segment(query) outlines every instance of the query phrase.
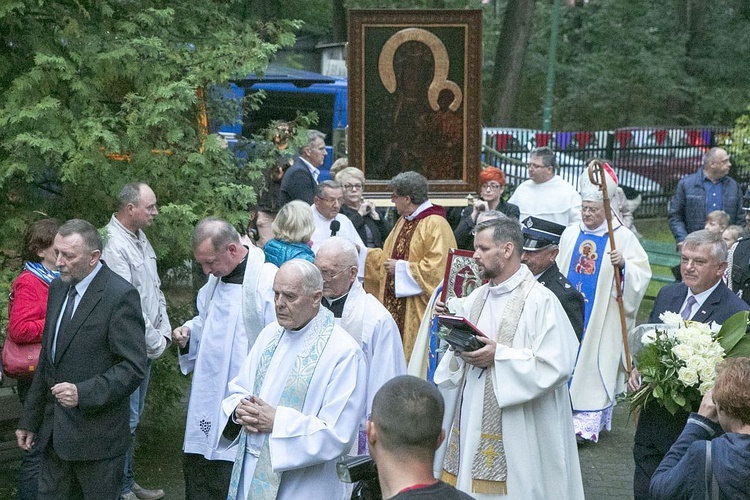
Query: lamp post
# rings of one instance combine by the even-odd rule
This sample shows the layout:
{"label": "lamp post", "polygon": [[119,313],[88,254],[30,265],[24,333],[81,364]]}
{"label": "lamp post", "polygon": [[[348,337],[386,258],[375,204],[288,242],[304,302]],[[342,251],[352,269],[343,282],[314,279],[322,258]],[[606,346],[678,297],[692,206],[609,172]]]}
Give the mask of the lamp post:
{"label": "lamp post", "polygon": [[555,72],[556,54],[556,50],[558,35],[560,8],[560,0],[554,0],[553,7],[550,42],[546,87],[544,108],[543,109],[543,131],[550,131],[551,125]]}

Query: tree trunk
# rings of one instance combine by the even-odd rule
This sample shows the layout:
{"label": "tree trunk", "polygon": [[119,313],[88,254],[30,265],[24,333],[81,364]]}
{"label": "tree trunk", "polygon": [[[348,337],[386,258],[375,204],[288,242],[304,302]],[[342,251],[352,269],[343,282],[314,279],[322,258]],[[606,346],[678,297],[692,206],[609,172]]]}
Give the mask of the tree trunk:
{"label": "tree trunk", "polygon": [[491,112],[491,126],[512,126],[513,110],[518,92],[525,55],[531,33],[535,8],[535,0],[508,0],[506,7],[495,56],[495,62],[491,86],[490,100]]}
{"label": "tree trunk", "polygon": [[347,11],[344,5],[344,0],[333,0],[332,5],[332,38],[333,42],[347,42]]}

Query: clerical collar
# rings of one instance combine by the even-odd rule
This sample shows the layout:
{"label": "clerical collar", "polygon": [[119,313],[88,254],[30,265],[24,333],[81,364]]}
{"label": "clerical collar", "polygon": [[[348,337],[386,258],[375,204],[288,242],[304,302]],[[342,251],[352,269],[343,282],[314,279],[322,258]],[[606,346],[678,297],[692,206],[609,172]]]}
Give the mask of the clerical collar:
{"label": "clerical collar", "polygon": [[[608,232],[608,228],[606,219],[600,226],[594,229],[588,229],[582,221],[580,223],[580,228],[583,233],[596,235],[597,236],[602,236]],[[618,229],[621,225],[617,219],[613,217],[612,221],[613,227],[613,231]]]}
{"label": "clerical collar", "polygon": [[519,269],[510,277],[501,283],[496,285],[491,285],[488,292],[493,295],[502,295],[511,292],[519,285],[526,275],[526,274],[530,272],[525,264],[521,264]]}
{"label": "clerical collar", "polygon": [[422,212],[431,207],[432,207],[432,203],[428,200],[426,200],[426,201],[419,205],[410,215],[406,216],[404,216],[405,219],[409,221],[413,220]]}
{"label": "clerical collar", "polygon": [[248,253],[238,265],[227,275],[221,278],[222,282],[230,284],[241,284],[243,283],[247,262]]}
{"label": "clerical collar", "polygon": [[323,296],[323,305],[333,313],[335,318],[342,318],[344,308],[349,292],[337,298],[330,299]]}

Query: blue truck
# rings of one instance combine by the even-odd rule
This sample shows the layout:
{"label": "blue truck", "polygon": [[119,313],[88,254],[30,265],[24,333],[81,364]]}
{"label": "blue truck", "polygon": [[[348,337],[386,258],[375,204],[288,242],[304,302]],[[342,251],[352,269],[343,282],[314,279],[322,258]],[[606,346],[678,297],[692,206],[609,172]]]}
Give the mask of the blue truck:
{"label": "blue truck", "polygon": [[231,83],[232,98],[241,100],[250,92],[265,91],[266,97],[260,109],[246,111],[242,119],[231,125],[220,125],[216,131],[225,137],[231,144],[240,137],[250,138],[252,134],[267,127],[272,121],[281,120],[288,121],[294,119],[298,112],[305,113],[313,111],[318,115],[318,124],[314,127],[327,135],[326,140],[328,153],[325,164],[321,168],[321,180],[328,180],[330,166],[335,159],[346,155],[346,129],[348,122],[347,79],[330,77],[317,73],[271,65],[263,75],[250,75]]}

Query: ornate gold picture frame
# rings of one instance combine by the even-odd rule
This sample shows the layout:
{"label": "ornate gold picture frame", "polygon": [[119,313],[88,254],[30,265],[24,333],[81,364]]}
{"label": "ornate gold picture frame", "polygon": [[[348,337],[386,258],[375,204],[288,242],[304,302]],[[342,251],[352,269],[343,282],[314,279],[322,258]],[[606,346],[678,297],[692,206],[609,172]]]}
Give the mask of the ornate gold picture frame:
{"label": "ornate gold picture frame", "polygon": [[482,27],[480,10],[350,10],[349,17],[348,72],[349,76],[349,164],[362,169],[365,173],[370,191],[386,191],[387,181],[400,172],[412,170],[422,173],[429,180],[431,193],[461,196],[476,190],[481,151],[481,125],[480,120]]}
{"label": "ornate gold picture frame", "polygon": [[477,288],[487,281],[481,278],[478,265],[473,256],[474,252],[472,251],[457,249],[450,249],[445,269],[442,294],[440,300],[445,303],[452,298],[462,298],[466,297]]}

